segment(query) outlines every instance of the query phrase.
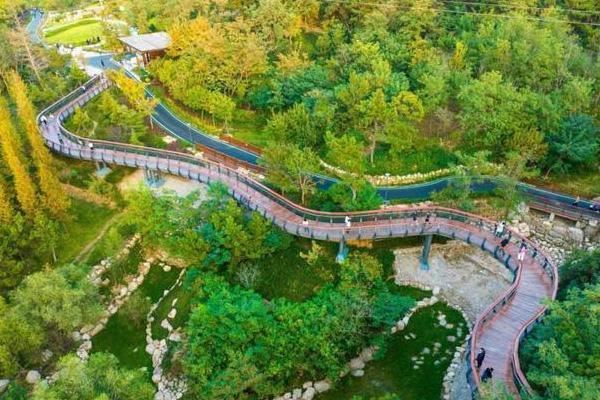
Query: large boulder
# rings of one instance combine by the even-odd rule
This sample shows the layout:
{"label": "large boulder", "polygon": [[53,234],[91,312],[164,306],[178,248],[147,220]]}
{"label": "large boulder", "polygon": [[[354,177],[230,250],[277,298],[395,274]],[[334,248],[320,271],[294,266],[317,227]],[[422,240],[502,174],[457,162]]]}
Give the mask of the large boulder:
{"label": "large boulder", "polygon": [[306,400],[312,400],[314,397],[316,393],[315,389],[312,387],[310,387],[306,389],[302,395],[301,399]]}
{"label": "large boulder", "polygon": [[314,387],[317,393],[322,393],[327,391],[330,390],[331,386],[331,384],[326,380],[322,380],[314,383]]}
{"label": "large boulder", "polygon": [[351,360],[349,364],[351,370],[356,370],[364,368],[365,364],[361,358],[360,357],[356,357]]}
{"label": "large boulder", "polygon": [[33,385],[34,384],[41,380],[41,374],[36,370],[29,370],[26,376],[26,382]]}
{"label": "large boulder", "polygon": [[571,240],[579,244],[583,243],[584,239],[584,233],[582,229],[575,227],[569,227],[568,230],[568,235]]}
{"label": "large boulder", "polygon": [[11,382],[7,379],[0,379],[0,394],[4,392],[7,388],[10,383]]}

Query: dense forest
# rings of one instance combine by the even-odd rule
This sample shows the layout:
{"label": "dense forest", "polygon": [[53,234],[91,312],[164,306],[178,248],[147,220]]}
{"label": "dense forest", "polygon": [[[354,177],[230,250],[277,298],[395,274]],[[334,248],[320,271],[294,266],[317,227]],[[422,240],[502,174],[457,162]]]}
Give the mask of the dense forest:
{"label": "dense forest", "polygon": [[[167,30],[174,41],[166,58],[151,63],[149,70],[171,96],[195,112],[221,122],[226,131],[240,119],[261,121],[253,139],[268,145],[267,153],[276,156],[278,146],[300,147],[310,166],[313,153],[351,172],[372,174],[426,172],[461,162],[457,154],[483,152],[486,159],[505,165],[505,174],[521,178],[532,172],[561,173],[597,164],[600,88],[599,33],[594,25],[599,18],[597,1],[521,1],[490,5],[449,1],[287,1],[283,0],[158,2],[149,0],[130,2],[122,14],[114,1],[114,11],[143,31]],[[340,162],[339,152],[347,152],[351,161]]]}

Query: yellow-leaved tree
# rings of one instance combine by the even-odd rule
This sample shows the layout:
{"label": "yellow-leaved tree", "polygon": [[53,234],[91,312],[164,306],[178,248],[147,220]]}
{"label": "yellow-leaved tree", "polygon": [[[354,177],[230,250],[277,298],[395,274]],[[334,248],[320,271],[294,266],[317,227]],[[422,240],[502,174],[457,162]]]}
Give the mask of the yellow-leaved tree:
{"label": "yellow-leaved tree", "polygon": [[124,73],[111,71],[108,75],[110,79],[114,82],[121,91],[127,100],[128,103],[137,111],[149,119],[151,128],[153,129],[153,122],[151,116],[158,102],[156,99],[148,98],[145,95],[145,84],[136,80],[127,77]]}
{"label": "yellow-leaved tree", "polygon": [[11,115],[9,111],[8,103],[5,98],[0,97],[0,145],[5,162],[14,180],[14,187],[18,203],[25,214],[32,219],[35,216],[37,204],[37,197],[34,183],[27,170],[26,165],[20,151],[22,147],[13,125]]}
{"label": "yellow-leaved tree", "polygon": [[14,211],[11,205],[7,188],[3,180],[0,178],[0,223],[5,224],[9,224],[12,220]]}
{"label": "yellow-leaved tree", "polygon": [[54,167],[52,158],[50,153],[44,144],[42,137],[38,131],[36,120],[36,114],[33,105],[27,95],[27,89],[20,77],[14,70],[7,74],[8,89],[10,94],[16,105],[17,114],[21,122],[27,136],[31,149],[32,160],[37,172],[43,203],[53,216],[65,216],[69,205],[69,198],[62,189]]}

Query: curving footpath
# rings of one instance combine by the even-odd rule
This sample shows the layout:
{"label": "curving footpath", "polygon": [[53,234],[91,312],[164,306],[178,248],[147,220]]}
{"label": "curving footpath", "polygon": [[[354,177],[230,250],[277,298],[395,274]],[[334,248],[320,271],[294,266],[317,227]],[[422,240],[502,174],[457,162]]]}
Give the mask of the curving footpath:
{"label": "curving footpath", "polygon": [[[101,77],[93,79],[81,88],[66,96],[40,113],[38,123],[46,144],[54,152],[77,159],[141,168],[176,175],[206,183],[217,181],[224,183],[232,196],[247,207],[260,213],[282,229],[294,235],[328,241],[344,241],[352,239],[377,239],[434,234],[467,242],[492,254],[514,273],[514,281],[509,290],[486,309],[478,318],[472,330],[467,360],[468,366],[468,380],[474,395],[480,384],[480,371],[475,371],[474,355],[479,347],[487,348],[485,366],[494,366],[496,378],[504,381],[516,396],[520,390],[531,391],[519,364],[518,355],[519,343],[545,312],[544,299],[554,299],[557,290],[558,278],[556,268],[536,244],[512,231],[509,244],[501,251],[498,238],[493,235],[494,222],[479,216],[452,209],[430,206],[396,206],[378,210],[349,213],[353,225],[348,229],[343,222],[346,214],[317,211],[305,208],[281,196],[247,174],[215,163],[181,153],[113,142],[86,139],[73,134],[62,126],[62,121],[76,109],[102,90],[109,83]],[[524,262],[517,263],[517,254],[522,243],[527,244],[528,252]],[[302,224],[304,218],[310,221],[308,227]]]}

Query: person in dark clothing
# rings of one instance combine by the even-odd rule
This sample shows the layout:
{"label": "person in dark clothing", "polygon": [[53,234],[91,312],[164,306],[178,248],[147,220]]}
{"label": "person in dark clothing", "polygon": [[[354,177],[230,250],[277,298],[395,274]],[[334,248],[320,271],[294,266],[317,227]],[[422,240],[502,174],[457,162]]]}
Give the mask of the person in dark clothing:
{"label": "person in dark clothing", "polygon": [[476,357],[476,361],[477,369],[479,369],[483,363],[485,356],[486,353],[484,348],[480,348],[480,350]]}
{"label": "person in dark clothing", "polygon": [[100,60],[101,66],[103,69],[105,67],[105,63],[103,59]]}
{"label": "person in dark clothing", "polygon": [[503,248],[509,243],[510,239],[507,237],[505,237],[501,242],[501,247]]}
{"label": "person in dark clothing", "polygon": [[485,382],[490,379],[492,379],[494,368],[490,367],[489,367],[485,369],[481,377],[481,381],[484,382]]}

